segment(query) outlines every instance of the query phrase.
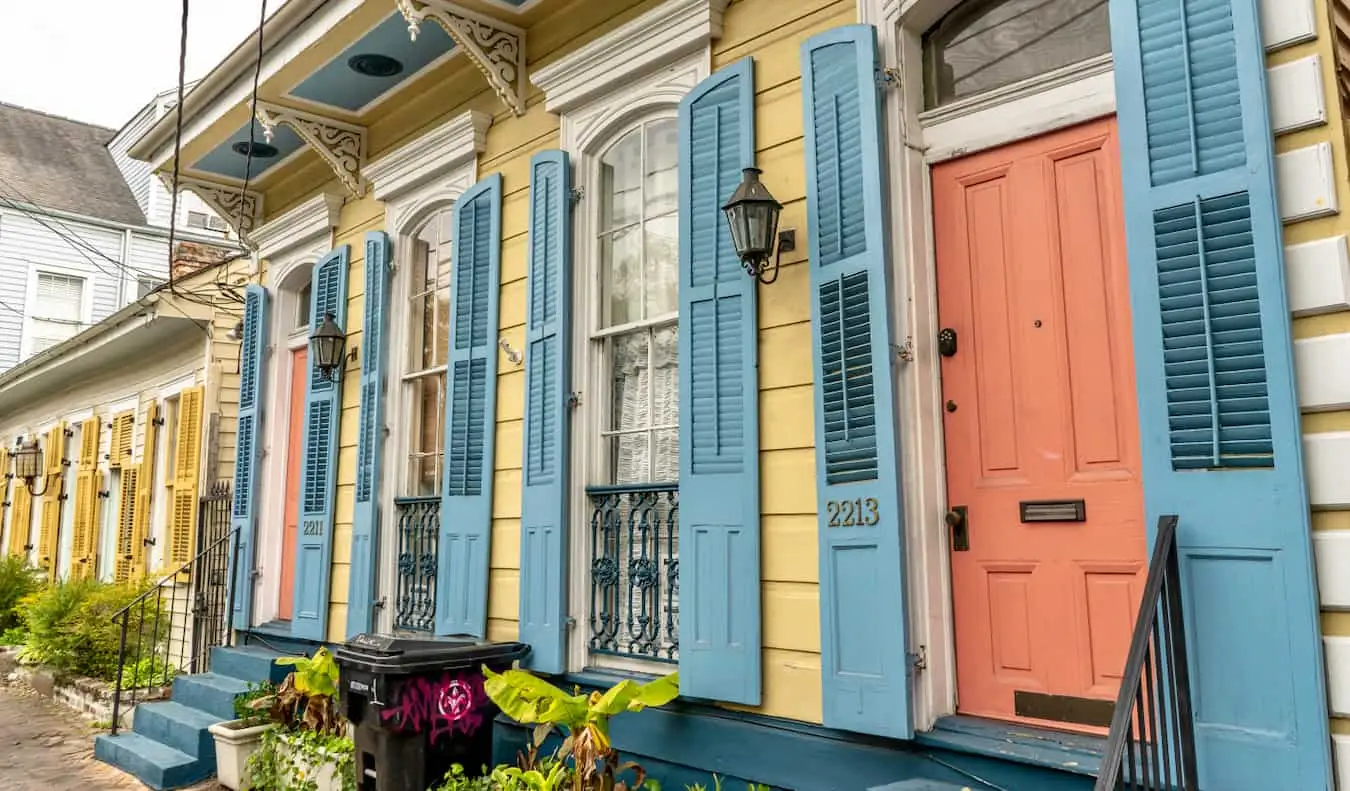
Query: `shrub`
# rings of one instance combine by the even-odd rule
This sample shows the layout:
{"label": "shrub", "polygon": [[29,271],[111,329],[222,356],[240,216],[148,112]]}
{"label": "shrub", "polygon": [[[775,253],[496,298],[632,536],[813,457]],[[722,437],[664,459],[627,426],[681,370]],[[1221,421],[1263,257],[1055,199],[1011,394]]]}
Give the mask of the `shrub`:
{"label": "shrub", "polygon": [[37,571],[29,566],[24,558],[19,556],[9,556],[0,561],[0,632],[7,632],[21,625],[22,619],[17,610],[20,602],[38,589],[40,582]]}
{"label": "shrub", "polygon": [[[110,584],[89,580],[57,582],[25,597],[20,606],[28,636],[24,644],[24,660],[48,665],[60,671],[112,681],[116,676],[122,626],[113,622],[113,616],[147,590],[147,583]],[[153,661],[146,665],[144,659],[161,654],[169,632],[168,617],[155,618],[157,609],[153,602],[144,607],[131,610],[127,633],[127,656],[141,658],[141,663],[131,668],[132,676],[142,672],[148,680],[155,669]]]}

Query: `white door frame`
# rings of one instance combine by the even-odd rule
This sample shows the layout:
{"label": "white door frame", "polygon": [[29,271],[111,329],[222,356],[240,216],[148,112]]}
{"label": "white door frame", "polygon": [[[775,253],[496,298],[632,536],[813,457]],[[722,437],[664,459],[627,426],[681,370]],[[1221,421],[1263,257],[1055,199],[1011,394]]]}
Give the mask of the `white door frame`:
{"label": "white door frame", "polygon": [[882,67],[892,76],[882,99],[887,145],[891,243],[893,335],[903,361],[897,371],[897,419],[901,437],[911,650],[922,655],[925,665],[913,688],[913,717],[916,730],[930,730],[936,720],[956,712],[956,673],[948,532],[944,522],[947,505],[942,419],[940,362],[934,343],[939,330],[930,171],[934,164],[1115,113],[1114,79],[1109,55],[1042,75],[924,113],[921,35],[963,0],[858,0],[860,21],[877,26]]}

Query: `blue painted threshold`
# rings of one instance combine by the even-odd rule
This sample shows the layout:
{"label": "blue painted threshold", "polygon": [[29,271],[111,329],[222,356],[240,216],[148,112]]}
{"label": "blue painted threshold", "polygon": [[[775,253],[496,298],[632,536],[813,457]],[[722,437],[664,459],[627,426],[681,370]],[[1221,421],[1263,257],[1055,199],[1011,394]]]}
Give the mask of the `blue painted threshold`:
{"label": "blue painted threshold", "polygon": [[282,681],[290,670],[274,662],[283,655],[254,645],[236,648],[218,647],[211,651],[211,672],[178,677],[174,680],[171,700],[139,704],[135,709],[132,730],[114,736],[100,735],[95,738],[95,757],[132,775],[155,791],[165,791],[192,785],[213,776],[217,772],[214,739],[208,731],[210,725],[233,718],[233,697],[246,690],[249,682]]}

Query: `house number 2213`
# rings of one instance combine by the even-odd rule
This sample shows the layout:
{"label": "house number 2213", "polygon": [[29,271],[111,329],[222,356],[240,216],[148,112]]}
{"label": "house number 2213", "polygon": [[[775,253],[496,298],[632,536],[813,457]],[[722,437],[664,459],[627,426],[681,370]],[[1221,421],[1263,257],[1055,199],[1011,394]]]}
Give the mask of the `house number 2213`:
{"label": "house number 2213", "polygon": [[876,526],[879,521],[879,504],[877,498],[862,498],[851,500],[831,500],[826,502],[828,521],[828,527],[849,527]]}

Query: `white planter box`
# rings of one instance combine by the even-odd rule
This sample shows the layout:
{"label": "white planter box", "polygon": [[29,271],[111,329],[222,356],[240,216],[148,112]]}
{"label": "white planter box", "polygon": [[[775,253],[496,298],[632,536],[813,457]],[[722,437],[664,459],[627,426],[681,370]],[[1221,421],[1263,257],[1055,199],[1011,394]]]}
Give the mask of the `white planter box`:
{"label": "white planter box", "polygon": [[323,762],[320,766],[316,767],[294,758],[288,743],[287,737],[283,736],[278,747],[278,759],[285,768],[282,773],[289,773],[285,778],[286,784],[297,787],[300,783],[300,778],[296,775],[303,771],[303,777],[311,779],[315,782],[318,791],[339,791],[340,785],[336,777],[336,767],[331,760]]}
{"label": "white planter box", "polygon": [[246,769],[248,759],[259,748],[263,732],[276,726],[270,723],[254,726],[240,727],[240,719],[210,725],[209,731],[215,739],[217,763],[217,773],[219,783],[232,791],[248,791],[251,787]]}

